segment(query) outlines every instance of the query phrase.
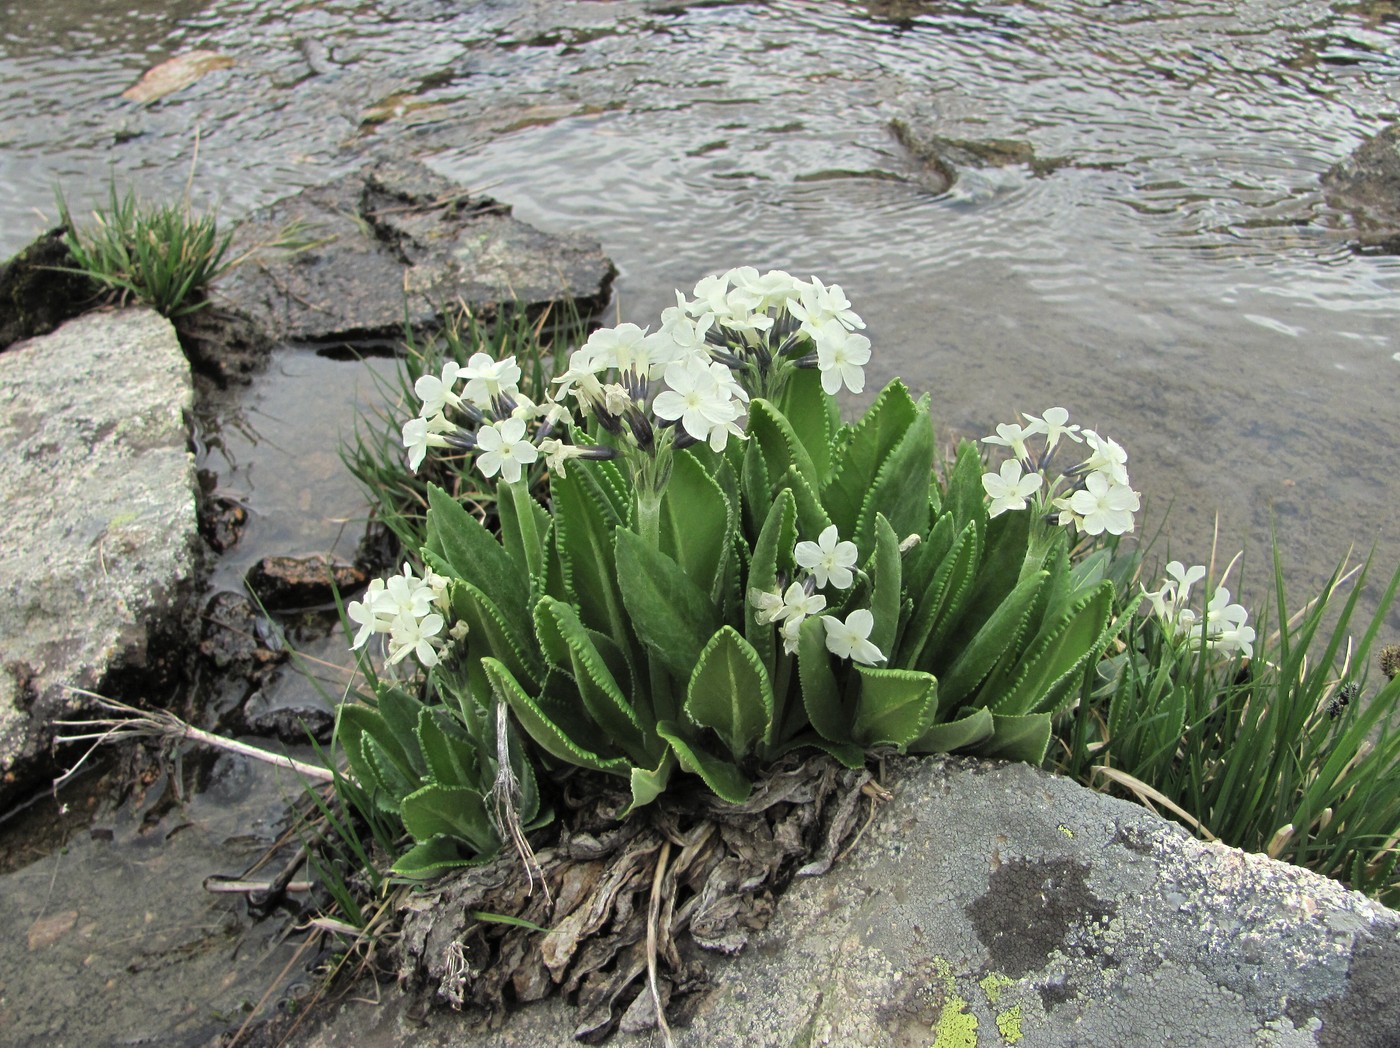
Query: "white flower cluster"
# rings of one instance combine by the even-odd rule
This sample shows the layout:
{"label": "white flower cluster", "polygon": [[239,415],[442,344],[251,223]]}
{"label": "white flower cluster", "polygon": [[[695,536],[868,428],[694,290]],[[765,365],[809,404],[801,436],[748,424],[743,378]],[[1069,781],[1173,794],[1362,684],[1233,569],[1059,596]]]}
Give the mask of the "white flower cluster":
{"label": "white flower cluster", "polygon": [[[792,367],[820,369],[823,389],[833,396],[843,387],[858,393],[864,389],[864,366],[870,358],[870,340],[855,332],[865,326],[839,286],[801,280],[777,269],[761,274],[750,266],[701,279],[690,301],[678,290],[675,305],[662,311],[660,327],[653,333],[630,322],[595,331],[570,357],[567,370],[554,380],[555,389],[542,405],[520,393],[521,370],[513,356],[497,362],[486,353],[474,353],[464,366],[449,360],[438,375],[423,375],[414,385],[421,404],[418,416],[403,425],[402,436],[412,470],[418,470],[430,448],[472,450],[482,475],[517,482],[527,466],[543,458],[553,472],[563,475],[570,459],[611,457],[619,452],[607,446],[576,447],[552,435],[557,424],[573,420],[565,404],[569,398],[625,444],[649,454],[656,450],[657,431],[675,427],[682,442],[703,442],[721,452],[731,437],[744,438],[742,423],[751,395],[774,396]],[[449,411],[465,415],[466,428],[449,418]]]}
{"label": "white flower cluster", "polygon": [[[794,561],[808,573],[784,588],[769,592],[755,590],[749,595],[759,625],[777,624],[787,653],[796,653],[802,623],[807,617],[823,612],[827,599],[815,590],[829,586],[840,591],[853,586],[859,554],[854,542],[840,540],[837,526],[831,525],[822,531],[816,542],[800,540],[794,548]],[[832,615],[821,615],[827,649],[839,657],[870,665],[886,660],[884,656],[868,638],[874,626],[873,614],[864,608],[849,613],[844,621]]]}
{"label": "white flower cluster", "polygon": [[[558,403],[536,404],[518,390],[521,371],[513,355],[497,361],[485,353],[472,354],[465,367],[452,360],[444,364],[439,375],[422,375],[413,387],[421,402],[418,416],[402,426],[402,441],[409,454],[409,466],[416,472],[430,447],[455,447],[476,450],[475,462],[478,469],[488,478],[498,475],[511,483],[520,479],[523,467],[537,460],[540,452],[534,441],[527,437],[527,428],[534,422],[546,431],[568,415]],[[449,409],[462,413],[476,426],[474,430],[464,430],[446,417]],[[466,382],[459,394],[456,385]]]}
{"label": "white flower cluster", "polygon": [[[388,634],[388,666],[400,662],[411,652],[426,669],[436,665],[447,639],[443,634],[445,623],[444,613],[449,611],[446,579],[428,571],[423,579],[415,576],[410,565],[405,563],[401,574],[371,581],[361,601],[351,601],[346,608],[348,617],[360,627],[352,644],[352,650],[362,648],[375,634]],[[464,626],[454,627],[450,634],[455,640]]]}
{"label": "white flower cluster", "polygon": [[[1134,530],[1134,514],[1140,507],[1140,494],[1132,489],[1126,468],[1127,453],[1118,443],[1068,421],[1068,411],[1057,406],[1046,410],[1043,416],[1021,415],[1026,424],[1000,424],[995,435],[982,438],[983,443],[1005,447],[1014,455],[995,473],[983,474],[983,487],[990,501],[989,514],[992,518],[1006,511],[1027,509],[1029,499],[1039,495],[1045,483],[1044,471],[1061,438],[1087,445],[1090,455],[1066,475],[1074,481],[1071,490],[1056,496],[1059,481],[1052,485],[1044,502],[1057,511],[1057,523],[1063,526],[1073,524],[1080,532],[1090,535],[1109,534],[1120,535]],[[1045,448],[1038,457],[1032,454],[1026,442],[1037,436],[1044,438]]]}
{"label": "white flower cluster", "polygon": [[1203,646],[1224,654],[1240,653],[1247,658],[1252,657],[1256,631],[1247,624],[1248,610],[1236,603],[1231,603],[1231,593],[1222,583],[1214,588],[1206,607],[1203,620],[1188,604],[1192,586],[1206,577],[1206,567],[1198,565],[1187,568],[1179,561],[1170,561],[1166,567],[1167,577],[1158,591],[1144,591],[1144,599],[1151,603],[1153,612],[1171,636],[1186,639],[1193,649],[1198,650]]}

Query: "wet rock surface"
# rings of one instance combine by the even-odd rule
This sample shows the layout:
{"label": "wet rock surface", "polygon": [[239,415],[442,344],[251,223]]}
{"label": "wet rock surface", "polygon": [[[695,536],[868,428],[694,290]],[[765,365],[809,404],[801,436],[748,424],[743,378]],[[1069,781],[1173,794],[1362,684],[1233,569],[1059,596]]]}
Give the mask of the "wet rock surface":
{"label": "wet rock surface", "polygon": [[267,556],[251,568],[245,582],[267,609],[286,610],[325,606],[333,603],[337,591],[344,598],[368,583],[368,573],[359,566],[336,562],[324,556],[295,557],[283,556]]}
{"label": "wet rock surface", "polygon": [[895,139],[919,165],[917,180],[934,193],[946,192],[967,172],[1006,168],[1021,168],[1036,176],[1046,175],[1073,164],[1067,157],[1038,157],[1030,141],[1002,138],[975,139],[951,137],[937,132],[917,119],[897,119],[890,120],[889,127]]}
{"label": "wet rock surface", "polygon": [[1355,234],[1358,246],[1391,253],[1400,252],[1400,125],[1393,124],[1383,129],[1367,140],[1350,155],[1329,169],[1322,177],[1322,184],[1329,204],[1351,215],[1355,224]]}
{"label": "wet rock surface", "polygon": [[43,234],[0,267],[0,351],[20,340],[48,333],[86,308],[98,293],[97,285],[83,274],[64,271],[76,264],[64,242],[64,232],[60,227]]}
{"label": "wet rock surface", "polygon": [[469,192],[417,163],[384,162],[334,182],[305,191],[254,214],[240,229],[232,251],[239,253],[275,239],[293,223],[313,246],[296,252],[267,250],[230,273],[217,286],[217,296],[273,340],[310,342],[400,337],[405,321],[419,329],[440,326],[443,314],[465,306],[487,318],[502,304],[517,301],[536,311],[561,298],[574,297],[583,312],[593,312],[606,302],[614,270],[596,242],[580,236],[547,234],[511,217],[510,206]]}
{"label": "wet rock surface", "polygon": [[193,397],[189,367],[171,325],[153,312],[135,309],[87,315],[0,355],[0,555],[0,800],[9,799],[48,766],[54,719],[82,711],[89,701],[69,688],[101,689],[112,683],[172,676],[187,627],[181,618],[197,560],[194,463],[188,450],[187,416]]}
{"label": "wet rock surface", "polygon": [[[798,882],[780,899],[772,923],[734,961],[708,959],[713,988],[675,1038],[678,1045],[912,1045],[1157,1046],[1279,1045],[1372,1046],[1391,1044],[1400,1022],[1400,1004],[1388,989],[1400,975],[1400,916],[1329,879],[1263,857],[1200,841],[1142,809],[1025,766],[947,759],[899,764],[889,802],[851,855],[827,875]],[[469,1016],[434,1011],[423,1028],[415,1024],[402,997],[375,1008],[346,1004],[305,1044],[331,1046],[567,1045],[580,1016],[557,999],[520,1009],[497,1032],[475,1029]],[[615,1045],[660,1043],[656,1037],[618,1035]]]}
{"label": "wet rock surface", "polygon": [[199,653],[214,670],[257,683],[270,671],[288,657],[270,624],[257,610],[249,599],[241,594],[225,591],[212,595],[203,612]]}

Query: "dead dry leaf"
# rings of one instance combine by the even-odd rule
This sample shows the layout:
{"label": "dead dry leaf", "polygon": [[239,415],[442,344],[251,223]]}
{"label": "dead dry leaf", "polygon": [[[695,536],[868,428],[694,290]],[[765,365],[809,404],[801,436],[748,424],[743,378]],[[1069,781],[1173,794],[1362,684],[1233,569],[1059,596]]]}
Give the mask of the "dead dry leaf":
{"label": "dead dry leaf", "polygon": [[233,58],[208,50],[195,50],[174,57],[148,70],[137,83],[122,93],[123,98],[137,103],[148,104],[189,86],[210,72],[234,66]]}

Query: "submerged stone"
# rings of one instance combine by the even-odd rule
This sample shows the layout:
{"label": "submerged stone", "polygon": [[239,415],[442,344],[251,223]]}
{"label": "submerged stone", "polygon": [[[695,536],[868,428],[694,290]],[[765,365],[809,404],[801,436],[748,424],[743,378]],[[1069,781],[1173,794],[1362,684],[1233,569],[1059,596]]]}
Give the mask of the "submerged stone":
{"label": "submerged stone", "polygon": [[513,218],[509,205],[470,192],[416,162],[384,163],[325,185],[309,189],[253,214],[240,228],[232,250],[235,255],[272,241],[293,226],[310,246],[300,251],[262,251],[255,262],[237,267],[217,283],[218,296],[276,341],[335,341],[401,337],[405,322],[417,329],[441,327],[442,317],[465,307],[487,320],[501,307],[517,301],[535,313],[563,299],[573,299],[585,315],[599,310],[607,300],[614,271],[597,242],[578,236],[545,233]]}
{"label": "submerged stone", "polygon": [[186,419],[193,397],[189,366],[170,323],[147,309],[90,314],[0,354],[0,551],[0,801],[8,799],[53,764],[48,754],[56,720],[91,707],[91,701],[71,688],[101,690],[119,681],[138,682],[165,672],[179,645],[155,641],[184,631],[177,619],[195,571],[198,545],[195,500],[196,485]]}
{"label": "submerged stone", "polygon": [[[689,1015],[672,1015],[676,1045],[715,1045],[1030,1045],[1047,1048],[1179,1045],[1378,1046],[1391,1044],[1400,1023],[1400,1003],[1391,991],[1400,972],[1400,915],[1318,874],[1220,845],[1203,843],[1145,810],[1024,765],[945,759],[897,763],[893,795],[849,857],[824,876],[799,881],[779,900],[771,924],[734,960],[707,957],[711,989]],[[498,1031],[476,1028],[470,1016],[434,1011],[420,1029],[402,998],[375,1009],[345,1004],[306,1044],[320,1047],[568,1045],[581,1016],[556,998],[512,1012]],[[611,1043],[627,1047],[658,1043],[654,1036],[620,1034]]]}
{"label": "submerged stone", "polygon": [[368,574],[362,567],[333,561],[323,556],[294,557],[284,556],[269,556],[261,559],[248,573],[246,580],[248,586],[266,608],[277,610],[287,610],[332,605],[337,591],[344,596],[363,587],[368,581]]}
{"label": "submerged stone", "polygon": [[1400,125],[1390,125],[1362,143],[1351,155],[1336,164],[1322,176],[1322,185],[1329,205],[1351,215],[1355,225],[1354,234],[1357,246],[1390,253],[1400,252]]}

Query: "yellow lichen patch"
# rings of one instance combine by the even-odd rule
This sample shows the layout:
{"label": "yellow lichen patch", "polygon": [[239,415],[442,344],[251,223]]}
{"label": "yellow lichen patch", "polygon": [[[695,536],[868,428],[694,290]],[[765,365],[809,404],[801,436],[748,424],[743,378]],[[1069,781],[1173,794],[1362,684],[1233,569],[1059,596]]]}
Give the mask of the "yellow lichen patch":
{"label": "yellow lichen patch", "polygon": [[1068,839],[1073,840],[1075,836],[1074,832],[1067,826],[1061,823],[1057,828],[1060,833]]}
{"label": "yellow lichen patch", "polygon": [[989,1003],[993,1005],[998,1004],[1003,989],[1014,984],[1014,980],[998,972],[992,972],[983,978],[979,983]]}
{"label": "yellow lichen patch", "polygon": [[1021,1005],[1016,1005],[996,1015],[996,1024],[999,1032],[1004,1042],[1009,1045],[1014,1045],[1023,1039],[1021,1027]]}
{"label": "yellow lichen patch", "polygon": [[960,997],[950,996],[945,1003],[934,1031],[934,1040],[930,1048],[977,1048],[978,1039],[977,1035],[978,1021],[976,1015],[967,1011],[967,1002]]}

